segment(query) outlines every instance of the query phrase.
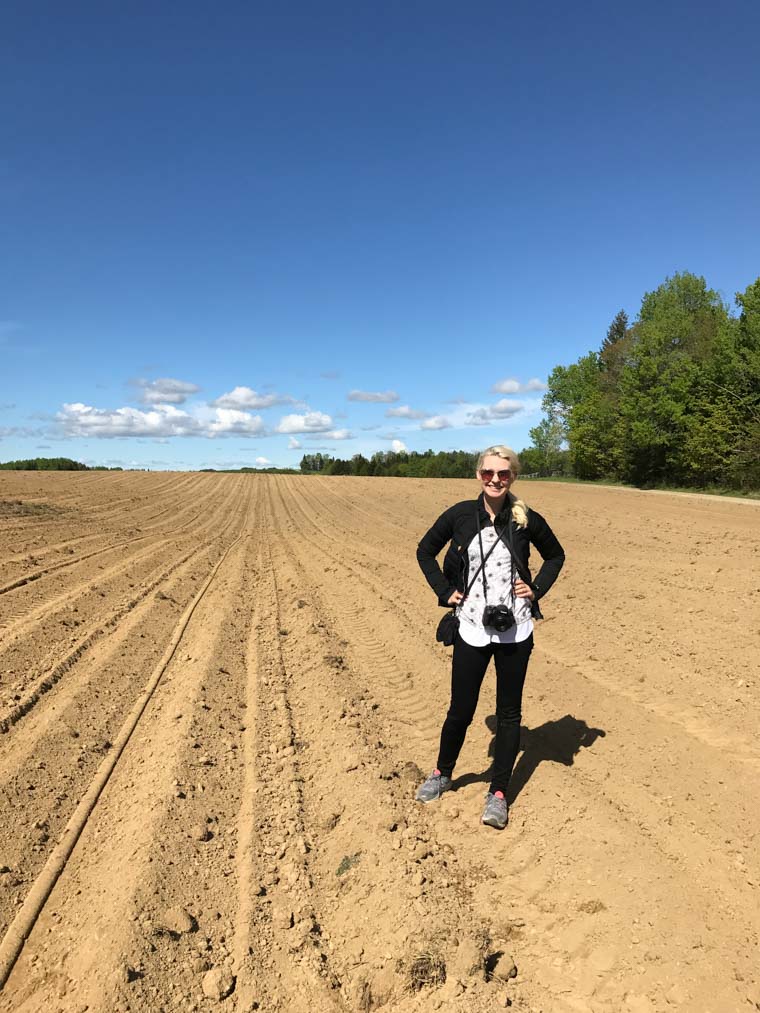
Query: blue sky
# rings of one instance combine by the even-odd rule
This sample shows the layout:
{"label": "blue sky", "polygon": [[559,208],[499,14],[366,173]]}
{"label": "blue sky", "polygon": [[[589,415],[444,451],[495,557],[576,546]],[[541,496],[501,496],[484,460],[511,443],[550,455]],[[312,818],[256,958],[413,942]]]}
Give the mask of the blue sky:
{"label": "blue sky", "polygon": [[642,295],[678,270],[700,273],[729,300],[760,274],[759,132],[760,80],[757,57],[760,5],[742,0],[621,4],[404,2],[267,5],[256,3],[11,4],[4,12],[0,46],[0,236],[0,459],[68,455],[89,462],[158,468],[297,464],[304,452],[321,449],[343,457],[403,446],[412,450],[480,447],[501,441],[522,449],[540,416],[541,387],[552,368],[597,347],[620,307],[635,317]]}

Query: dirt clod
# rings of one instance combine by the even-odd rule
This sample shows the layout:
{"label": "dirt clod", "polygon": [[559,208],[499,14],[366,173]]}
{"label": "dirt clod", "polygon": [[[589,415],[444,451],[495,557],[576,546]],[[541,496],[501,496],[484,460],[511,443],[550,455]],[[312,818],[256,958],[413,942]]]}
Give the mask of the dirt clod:
{"label": "dirt clod", "polygon": [[178,906],[172,906],[165,911],[162,921],[164,928],[170,933],[177,936],[194,931],[197,926],[195,919],[183,908]]}
{"label": "dirt clod", "polygon": [[202,989],[205,996],[210,999],[221,1001],[231,994],[235,986],[235,978],[228,968],[219,966],[211,969],[204,976],[202,982]]}
{"label": "dirt clod", "polygon": [[493,977],[501,981],[508,981],[516,978],[518,971],[517,967],[512,957],[506,953],[497,953],[495,958],[491,973]]}

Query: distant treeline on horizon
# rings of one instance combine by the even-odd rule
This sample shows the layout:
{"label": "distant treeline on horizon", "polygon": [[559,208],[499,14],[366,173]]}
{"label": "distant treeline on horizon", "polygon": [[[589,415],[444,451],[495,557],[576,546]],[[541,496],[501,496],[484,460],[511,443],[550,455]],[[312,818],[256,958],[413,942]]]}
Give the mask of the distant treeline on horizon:
{"label": "distant treeline on horizon", "polygon": [[89,470],[108,471],[122,471],[122,467],[89,466],[77,461],[67,458],[36,458],[4,462],[0,462],[0,470],[19,470],[28,471],[33,470],[56,471],[85,471]]}

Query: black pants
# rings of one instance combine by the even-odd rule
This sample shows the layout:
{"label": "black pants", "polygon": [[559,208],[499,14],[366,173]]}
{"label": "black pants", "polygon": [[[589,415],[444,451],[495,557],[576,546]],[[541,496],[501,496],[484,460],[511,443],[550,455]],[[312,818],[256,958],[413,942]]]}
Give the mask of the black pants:
{"label": "black pants", "polygon": [[482,647],[468,645],[458,634],[453,647],[451,702],[441,733],[440,750],[437,766],[444,775],[451,777],[469,726],[475,713],[481,685],[491,657],[495,660],[497,686],[496,699],[496,730],[494,759],[490,792],[501,791],[506,794],[513,767],[519,750],[522,694],[529,658],[534,645],[532,633],[524,642],[506,644],[492,643]]}

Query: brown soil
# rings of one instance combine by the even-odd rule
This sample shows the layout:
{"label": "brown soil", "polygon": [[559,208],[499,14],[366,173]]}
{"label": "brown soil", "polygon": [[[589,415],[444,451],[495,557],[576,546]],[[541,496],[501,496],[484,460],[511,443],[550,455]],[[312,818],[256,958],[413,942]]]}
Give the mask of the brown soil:
{"label": "brown soil", "polygon": [[[495,700],[489,677],[457,771],[457,790],[427,808],[413,802],[416,785],[433,765],[447,697],[450,653],[433,642],[439,612],[413,558],[417,540],[444,507],[477,491],[467,482],[236,475],[1,473],[0,501],[15,505],[0,518],[0,924],[3,934],[45,881],[54,884],[0,995],[0,1013],[234,1011],[491,1010],[509,1005],[518,1013],[688,1010],[718,1013],[760,1009],[757,951],[760,910],[758,679],[760,516],[757,504],[525,481],[520,492],[550,520],[567,551],[568,564],[546,603],[526,687],[522,749],[514,777],[510,824],[502,834],[480,825]],[[50,876],[51,856],[96,778],[119,757],[58,878]],[[122,751],[133,708],[152,681],[157,684]]]}

